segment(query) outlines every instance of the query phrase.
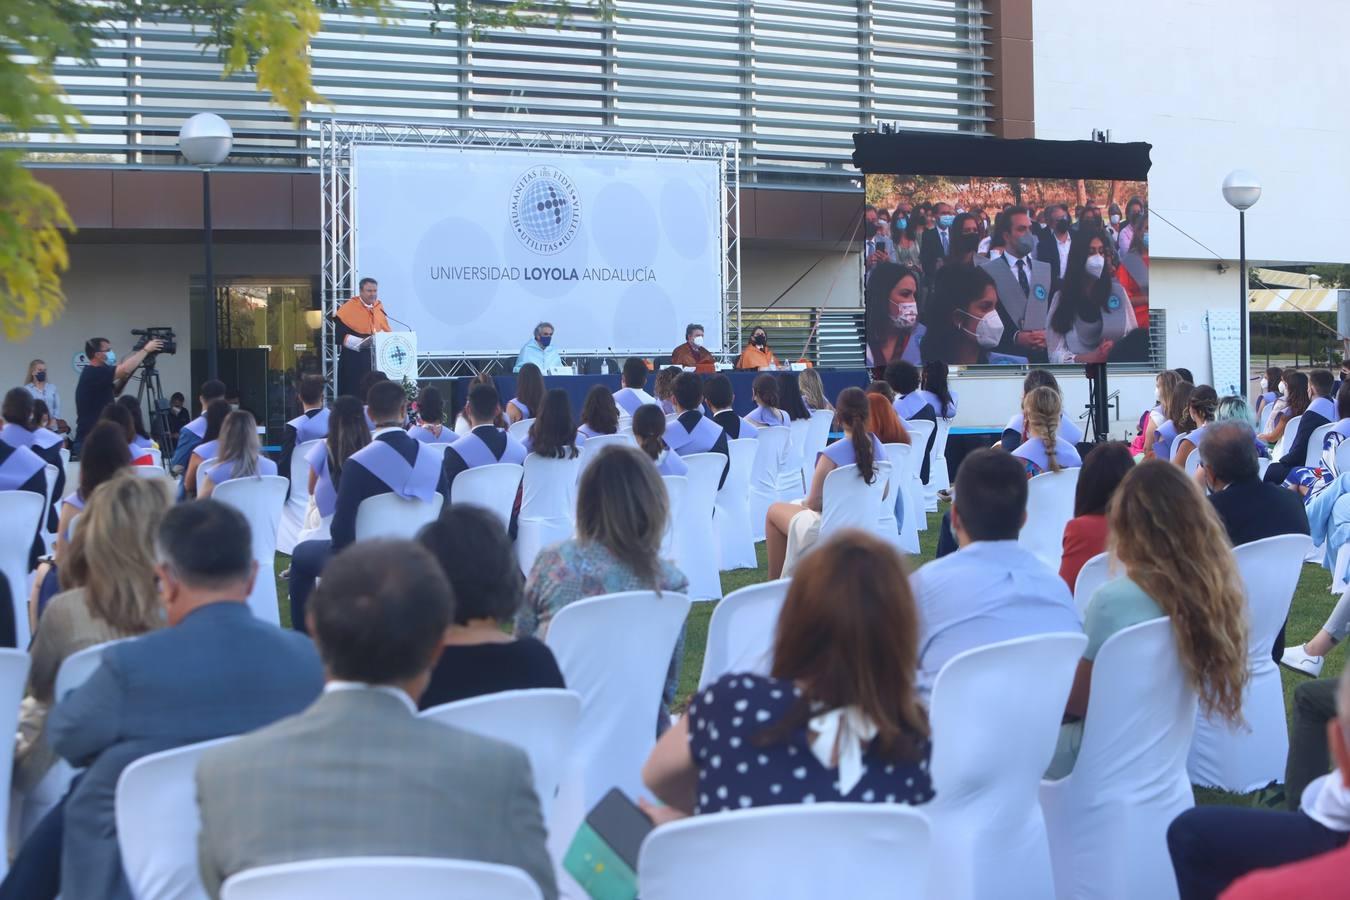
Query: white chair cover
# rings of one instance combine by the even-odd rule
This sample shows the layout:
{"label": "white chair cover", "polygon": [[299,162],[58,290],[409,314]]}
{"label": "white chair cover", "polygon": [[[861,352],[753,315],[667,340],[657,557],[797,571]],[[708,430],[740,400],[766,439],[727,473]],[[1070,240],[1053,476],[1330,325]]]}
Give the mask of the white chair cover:
{"label": "white chair cover", "polygon": [[924,807],[935,837],[929,896],[932,900],[979,900],[994,897],[1051,900],[1055,897],[1045,825],[1038,799],[1041,779],[1052,758],[1072,680],[1088,638],[1083,634],[1052,633],[1007,641],[967,651],[952,658],[937,675],[932,692],[930,722],[934,737],[931,773],[935,799]]}
{"label": "white chair cover", "polygon": [[545,637],[557,660],[566,684],[582,698],[581,718],[569,771],[580,780],[581,814],[590,809],[612,787],[618,787],[632,798],[644,793],[639,773],[655,742],[657,716],[661,710],[663,688],[674,648],[690,607],[689,597],[671,592],[638,591],[604,595],[577,601],[558,611]]}
{"label": "white chair cover", "polygon": [[899,443],[883,444],[891,468],[887,483],[887,493],[882,502],[878,528],[881,537],[906,553],[918,554],[920,550],[917,532],[916,513],[911,503],[906,503],[914,450],[911,445]]}
{"label": "white chair cover", "polygon": [[52,507],[55,486],[60,470],[53,464],[44,465],[45,492],[46,500],[39,527],[49,552],[54,541],[54,533],[47,527],[49,518],[48,513]]}
{"label": "white chair cover", "polygon": [[780,611],[787,595],[790,579],[779,579],[742,588],[727,595],[714,609],[710,620],[699,686],[701,690],[724,675],[734,672],[749,672],[766,675],[770,672],[773,642]]}
{"label": "white chair cover", "polygon": [[375,538],[399,538],[412,539],[422,527],[438,518],[443,504],[443,497],[438,493],[433,495],[429,502],[416,499],[407,499],[391,493],[366,498],[360,504],[357,511],[355,526],[355,537],[357,541]]}
{"label": "white chair cover", "polygon": [[662,479],[667,491],[669,515],[663,535],[661,554],[663,558],[674,559],[676,550],[677,524],[680,520],[689,479],[685,476],[663,476]]}
{"label": "white chair cover", "polygon": [[1245,723],[1234,728],[1222,719],[1199,715],[1187,765],[1192,783],[1238,793],[1248,793],[1283,779],[1289,745],[1287,720],[1281,676],[1271,654],[1272,645],[1287,616],[1311,539],[1304,535],[1280,535],[1235,547],[1234,556],[1247,593],[1249,681],[1244,693],[1242,716]]}
{"label": "white chair cover", "polygon": [[858,529],[875,534],[881,513],[882,498],[892,467],[890,461],[877,461],[875,468],[875,476],[871,484],[864,482],[855,465],[837,467],[826,476],[823,492],[821,515],[806,510],[794,516],[789,531],[783,573],[785,577],[791,574],[800,560],[811,548],[834,532],[844,529]]}
{"label": "white chair cover", "polygon": [[[205,477],[208,472],[216,467],[221,462],[217,459],[205,460],[199,464],[194,476],[194,483],[196,496],[200,496],[205,483]],[[133,467],[133,471],[148,477],[153,477],[159,474],[153,467]]]}
{"label": "white chair cover", "polygon": [[519,441],[523,441],[526,437],[535,420],[534,418],[525,418],[509,425],[507,430],[509,435]]}
{"label": "white chair cover", "polygon": [[809,487],[809,482],[804,479],[802,473],[805,466],[805,445],[811,423],[809,419],[791,420],[788,425],[789,437],[786,458],[779,473],[778,486],[778,498],[785,502],[791,502],[805,495]]}
{"label": "white chair cover", "polygon": [[284,474],[288,477],[290,484],[290,492],[284,507],[277,536],[277,552],[289,555],[293,552],[299,534],[304,530],[309,498],[308,484],[311,467],[306,457],[314,446],[324,443],[322,438],[297,444],[293,451],[289,472]]}
{"label": "white chair cover", "polygon": [[835,414],[833,410],[816,410],[811,412],[810,422],[803,445],[802,463],[801,465],[803,492],[809,492],[818,455],[823,452],[828,443],[829,433]]}
{"label": "white chair cover", "polygon": [[1200,456],[1198,448],[1194,448],[1188,455],[1184,466],[1187,476],[1193,476],[1198,469],[1200,464]]}
{"label": "white chair cover", "polygon": [[[17,732],[19,706],[24,694],[29,671],[30,659],[26,651],[2,648],[0,652],[0,710],[5,710],[0,719],[0,728],[4,728],[3,734],[12,735]],[[0,823],[8,823],[10,814],[9,808],[13,765],[14,743],[13,739],[4,741],[0,749]],[[8,872],[9,853],[0,854],[0,879]],[[25,543],[25,555],[29,545]]]}
{"label": "white chair cover", "polygon": [[276,537],[286,499],[287,480],[279,476],[257,476],[232,479],[213,489],[212,498],[239,510],[248,520],[251,532],[254,558],[258,565],[258,571],[248,601],[254,617],[279,626],[280,622],[275,575]]}
{"label": "white chair cover", "polygon": [[722,594],[718,563],[718,556],[713,523],[714,507],[720,479],[729,459],[720,453],[699,453],[682,457],[688,467],[687,482],[680,515],[672,520],[675,536],[675,563],[689,580],[689,595],[693,600],[720,599]]}
{"label": "white chair cover", "polygon": [[950,489],[950,479],[945,452],[954,419],[938,418],[936,437],[930,457],[930,480],[926,488],[926,498],[929,504],[928,511],[936,511],[938,491]]}
{"label": "white chair cover", "polygon": [[1272,459],[1278,460],[1287,454],[1301,423],[1302,414],[1288,420],[1280,439],[1271,455]]}
{"label": "white chair cover", "polygon": [[222,887],[221,900],[352,900],[381,897],[397,900],[447,900],[452,897],[479,900],[542,900],[542,894],[536,883],[523,871],[515,867],[474,861],[405,857],[355,857],[338,859],[314,860],[261,867],[231,876]]}
{"label": "white chair cover", "polygon": [[721,571],[744,568],[756,568],[758,564],[753,540],[749,508],[749,481],[756,451],[757,441],[748,437],[728,441],[730,461],[727,477],[716,497],[714,521],[718,551],[718,564]]}
{"label": "white chair cover", "polygon": [[[146,479],[170,478],[170,477],[164,469],[152,466],[133,466],[129,469],[135,476]],[[201,479],[197,479],[199,483],[204,483]]]}
{"label": "white chair cover", "polygon": [[164,468],[162,454],[161,450],[155,447],[150,447],[145,452],[151,456],[153,466],[162,470]]}
{"label": "white chair cover", "polygon": [[436,706],[421,712],[422,717],[511,744],[525,751],[528,757],[544,820],[547,824],[554,799],[572,749],[581,712],[581,697],[574,691],[559,689],[533,689],[500,692]]}
{"label": "white chair cover", "polygon": [[1072,774],[1057,781],[1043,781],[1039,794],[1047,828],[1057,897],[1099,900],[1174,899],[1179,895],[1166,840],[1167,827],[1177,815],[1195,804],[1186,771],[1186,757],[1194,727],[1197,699],[1178,656],[1170,619],[1164,618],[1129,627],[1111,636],[1099,650],[1092,670],[1091,697],[1080,749]]}
{"label": "white chair cover", "polygon": [[925,419],[905,421],[904,425],[910,434],[914,460],[913,474],[909,484],[910,496],[905,497],[907,501],[912,503],[916,512],[915,522],[918,531],[926,531],[927,525],[925,494],[925,487],[921,479],[922,468],[929,440],[935,430],[935,423]]}
{"label": "white chair cover", "polygon": [[28,577],[29,571],[28,563],[33,541],[45,511],[43,496],[29,491],[0,491],[0,522],[6,523],[6,534],[13,538],[0,541],[0,576],[7,580],[14,615],[17,646],[26,650],[31,640],[27,603],[29,595]]}
{"label": "white chair cover", "polygon": [[928,824],[919,810],[892,804],[821,803],[773,806],[692,817],[656,829],[643,841],[639,856],[639,887],[642,900],[817,900],[821,898],[922,898],[929,878],[930,840]]}
{"label": "white chair cover", "polygon": [[1322,458],[1323,446],[1326,435],[1332,431],[1336,423],[1332,422],[1318,427],[1311,434],[1306,449],[1304,465],[1308,467],[1319,467],[1323,465]]}
{"label": "white chair cover", "polygon": [[1110,579],[1109,553],[1103,552],[1092,557],[1083,564],[1073,586],[1074,601],[1081,618],[1085,619],[1090,601],[1094,592]]}
{"label": "white chair cover", "polygon": [[578,478],[590,462],[604,447],[612,445],[629,446],[637,446],[631,430],[625,433],[616,433],[612,435],[598,435],[587,438],[579,444],[581,456],[581,464],[578,474]]}
{"label": "white chair cover", "polygon": [[1073,517],[1074,500],[1080,468],[1067,468],[1055,473],[1048,472],[1034,477],[1028,481],[1027,519],[1019,535],[1019,543],[1057,572],[1062,558],[1064,528]]}
{"label": "white chair cover", "polygon": [[517,522],[516,552],[521,570],[528,574],[540,550],[572,537],[575,529],[576,484],[581,465],[580,457],[565,459],[545,458],[532,453],[526,457],[523,467],[522,500]]}
{"label": "white chair cover", "polygon": [[119,777],[115,793],[115,820],[123,867],[132,895],[139,900],[205,900],[206,894],[199,877],[197,839],[200,828],[200,817],[196,799],[195,770],[202,754],[209,749],[235,739],[224,737],[151,754],[132,762]]}
{"label": "white chair cover", "polygon": [[757,430],[755,454],[751,467],[749,493],[749,514],[753,540],[759,542],[765,540],[765,522],[769,506],[778,501],[779,474],[785,466],[790,438],[790,429],[772,427]]}
{"label": "white chair cover", "polygon": [[519,464],[497,463],[470,469],[459,473],[451,484],[450,504],[468,504],[484,507],[495,514],[504,527],[508,527],[518,490],[523,479],[523,466]]}

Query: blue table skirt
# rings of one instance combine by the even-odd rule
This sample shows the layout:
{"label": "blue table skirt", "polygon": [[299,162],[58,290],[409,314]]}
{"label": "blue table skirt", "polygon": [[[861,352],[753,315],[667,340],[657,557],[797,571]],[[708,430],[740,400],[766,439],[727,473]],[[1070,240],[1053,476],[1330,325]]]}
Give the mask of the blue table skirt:
{"label": "blue table skirt", "polygon": [[[620,375],[601,375],[545,376],[546,388],[561,388],[569,394],[574,416],[579,415],[586,395],[593,385],[602,384],[612,392],[620,388]],[[833,402],[840,392],[847,387],[865,387],[871,380],[866,370],[833,370],[819,369],[826,396]],[[738,415],[747,415],[755,406],[752,396],[752,384],[759,371],[728,371],[723,373],[731,379],[734,396],[734,408]],[[450,408],[457,411],[464,407],[472,377],[447,378]],[[510,373],[493,377],[503,404],[515,396],[516,377]],[[649,378],[645,390],[654,394],[654,372]],[[794,375],[798,373],[788,372],[779,374]]]}

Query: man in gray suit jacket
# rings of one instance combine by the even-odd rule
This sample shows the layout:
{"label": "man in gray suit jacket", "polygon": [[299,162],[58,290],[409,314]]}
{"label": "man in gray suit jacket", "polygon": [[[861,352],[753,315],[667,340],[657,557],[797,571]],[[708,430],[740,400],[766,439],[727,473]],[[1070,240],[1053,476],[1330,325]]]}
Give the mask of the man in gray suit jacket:
{"label": "man in gray suit jacket", "polygon": [[196,772],[200,814],[199,865],[209,896],[218,898],[223,881],[235,873],[260,866],[315,859],[360,856],[407,856],[480,861],[519,867],[534,879],[547,899],[557,894],[541,813],[526,755],[516,747],[417,717],[416,700],[425,689],[441,648],[442,633],[453,620],[453,592],[434,556],[410,541],[369,541],[351,545],[331,560],[307,608],[308,627],[318,646],[328,681],[322,696],[305,712],[205,753]]}
{"label": "man in gray suit jacket", "polygon": [[189,744],[246,732],[304,709],[322,689],[322,668],[313,644],[304,636],[255,619],[246,603],[256,572],[247,520],[237,510],[207,499],[174,508],[165,517],[157,535],[158,576],[169,628],[106,648],[100,667],[85,684],[57,702],[47,719],[47,735],[55,751],[76,767],[87,767],[66,798],[38,828],[5,883],[3,895],[30,899],[50,894],[31,879],[59,863],[61,896],[67,900],[101,900],[131,897],[121,865],[114,815],[115,786],[123,768],[145,755]]}
{"label": "man in gray suit jacket", "polygon": [[1026,209],[1018,207],[1008,211],[1004,218],[1006,223],[1004,255],[981,263],[981,267],[993,278],[998,294],[997,310],[1004,327],[1002,339],[995,349],[998,353],[1025,358],[1032,363],[1044,363],[1048,360],[1045,335],[1053,279],[1050,265],[1033,257],[1037,242],[1030,229],[1030,219]]}

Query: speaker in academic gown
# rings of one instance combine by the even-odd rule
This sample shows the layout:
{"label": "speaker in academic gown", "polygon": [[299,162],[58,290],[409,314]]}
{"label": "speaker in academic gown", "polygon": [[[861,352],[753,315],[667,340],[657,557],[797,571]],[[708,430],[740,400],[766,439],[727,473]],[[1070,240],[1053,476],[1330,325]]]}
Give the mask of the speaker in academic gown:
{"label": "speaker in academic gown", "polygon": [[372,369],[372,336],[378,332],[392,331],[378,296],[378,283],[372,278],[363,278],[359,285],[359,296],[351,298],[340,306],[334,315],[335,339],[340,349],[337,376],[337,390],[339,394],[357,395],[360,381],[364,375]]}

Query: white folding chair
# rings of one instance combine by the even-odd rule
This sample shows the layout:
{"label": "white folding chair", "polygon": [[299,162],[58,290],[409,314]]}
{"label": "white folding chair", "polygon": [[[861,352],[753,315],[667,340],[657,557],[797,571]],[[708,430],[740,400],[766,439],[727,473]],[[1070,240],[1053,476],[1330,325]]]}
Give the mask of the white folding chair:
{"label": "white folding chair", "polygon": [[195,771],[203,752],[233,740],[233,736],[188,745],[142,757],[126,767],[118,778],[114,800],[117,837],[123,867],[132,895],[139,900],[205,900],[206,894],[199,877],[197,843],[200,819],[196,796]]}
{"label": "white folding chair", "polygon": [[926,509],[930,511],[937,511],[937,496],[940,491],[950,489],[950,479],[945,452],[954,419],[938,418],[937,423],[936,436],[930,456],[930,480],[925,489]]}
{"label": "white folding chair", "polygon": [[289,495],[283,508],[277,536],[277,551],[288,556],[293,552],[298,536],[304,529],[309,500],[308,484],[311,467],[306,457],[314,447],[323,443],[323,439],[315,439],[297,445],[293,450],[288,473],[284,473],[289,479]]}
{"label": "white folding chair", "polygon": [[728,441],[729,465],[726,479],[716,496],[714,517],[719,569],[723,571],[744,568],[756,568],[758,564],[752,534],[749,507],[749,483],[756,450],[757,439],[741,438]]}
{"label": "white folding chair", "polygon": [[1301,423],[1302,414],[1288,420],[1280,439],[1270,457],[1276,460],[1283,458],[1287,454],[1299,427]]}
{"label": "white folding chair", "polygon": [[443,504],[443,498],[438,492],[428,501],[412,498],[404,498],[391,493],[365,498],[358,507],[354,529],[356,541],[377,538],[396,538],[413,539],[422,527],[438,518]]}
{"label": "white folding chair", "polygon": [[1122,900],[1175,898],[1179,895],[1166,840],[1167,827],[1178,814],[1195,804],[1185,765],[1196,716],[1197,698],[1179,658],[1170,619],[1164,617],[1127,628],[1110,637],[1099,650],[1092,669],[1090,706],[1083,724],[1083,739],[1072,773],[1058,781],[1042,781],[1040,799],[1045,818],[1057,896]]}
{"label": "white folding chair", "polygon": [[639,773],[655,741],[655,730],[668,668],[691,603],[687,596],[671,592],[637,591],[598,596],[574,602],[557,612],[547,632],[546,642],[554,654],[568,686],[582,697],[582,709],[570,770],[580,779],[581,814],[590,809],[610,788],[616,786],[633,798],[644,792]]}
{"label": "white folding chair", "polygon": [[718,564],[718,556],[713,523],[714,509],[719,482],[729,458],[719,453],[699,453],[681,457],[688,467],[686,488],[679,517],[672,519],[675,536],[675,562],[689,580],[688,594],[693,599],[721,599],[722,593]]}
{"label": "white folding chair", "polygon": [[1318,467],[1322,465],[1323,445],[1326,437],[1333,429],[1336,423],[1332,422],[1316,428],[1311,434],[1306,449],[1304,465],[1308,467]]}
{"label": "white folding chair", "polygon": [[513,423],[508,426],[508,434],[518,441],[522,441],[527,437],[530,427],[534,424],[535,418],[526,418]]}
{"label": "white folding chair", "polygon": [[801,900],[823,897],[847,898],[922,897],[929,881],[930,843],[929,826],[919,810],[891,804],[824,803],[774,806],[697,816],[659,827],[644,840],[639,853],[639,887],[642,900]]}
{"label": "white folding chair", "polygon": [[275,566],[277,533],[286,499],[287,480],[279,476],[255,476],[230,479],[213,490],[212,497],[220,502],[238,509],[249,522],[254,559],[259,567],[248,600],[252,613],[262,621],[280,625],[279,611],[276,590]]}
{"label": "white folding chair", "polygon": [[699,684],[700,691],[724,675],[734,672],[748,672],[767,675],[771,667],[773,642],[778,620],[790,583],[790,579],[779,579],[742,588],[729,594],[714,608],[708,627],[708,632]]}
{"label": "white folding chair", "polygon": [[1270,653],[1277,633],[1284,624],[1311,540],[1307,535],[1281,535],[1238,546],[1232,551],[1245,587],[1247,602],[1249,679],[1244,692],[1242,716],[1244,722],[1235,727],[1220,719],[1199,714],[1187,764],[1192,783],[1244,794],[1283,779],[1289,744],[1288,726],[1281,675]]}
{"label": "white folding chair", "polygon": [[753,540],[757,542],[765,540],[765,522],[769,506],[778,501],[779,474],[785,466],[790,438],[790,428],[771,427],[757,430],[755,454],[751,467],[749,491],[749,514]]}
{"label": "white folding chair", "polygon": [[833,410],[816,410],[811,412],[810,422],[804,442],[801,466],[803,489],[809,491],[818,455],[827,447],[831,423],[833,423],[835,414]]}
{"label": "white folding chair", "polygon": [[1055,897],[1045,825],[1038,799],[1040,781],[1053,756],[1068,695],[1087,640],[1081,633],[1051,633],[1007,641],[963,652],[946,663],[934,681],[929,720],[934,738],[930,771],[936,798],[924,807],[935,837],[929,895],[932,900],[973,900],[992,897],[1015,897],[1021,900],[1051,900]]}
{"label": "white folding chair", "polygon": [[1073,517],[1074,500],[1080,469],[1075,467],[1038,475],[1028,480],[1028,495],[1026,521],[1019,535],[1019,543],[1057,572],[1062,558],[1064,529]]}
{"label": "white folding chair", "polygon": [[901,487],[908,487],[912,462],[913,449],[911,445],[899,443],[883,444],[891,468],[887,482],[887,493],[882,503],[878,527],[880,536],[904,552],[917,555],[920,551],[917,532],[916,513],[911,503],[906,503],[908,490]]}
{"label": "white folding chair", "polygon": [[[2,648],[0,652],[0,710],[4,711],[0,716],[0,727],[4,734],[11,735],[17,731],[19,706],[24,695],[30,667],[30,659],[26,651]],[[13,765],[14,740],[6,740],[0,746],[0,823],[8,823]],[[9,854],[0,854],[0,879],[8,872]]]}
{"label": "white folding chair", "polygon": [[488,509],[496,515],[504,527],[508,527],[517,494],[523,478],[523,466],[519,464],[497,463],[476,467],[459,473],[451,484],[449,503],[475,505]]}
{"label": "white folding chair", "polygon": [[581,465],[580,457],[565,459],[545,458],[532,453],[524,460],[521,492],[522,500],[517,521],[516,553],[521,570],[528,574],[540,550],[572,537],[575,529],[576,486]]}
{"label": "white folding chair", "polygon": [[926,531],[927,525],[925,494],[925,487],[922,481],[922,468],[928,452],[928,442],[936,427],[934,422],[925,419],[909,420],[904,423],[910,436],[914,459],[913,474],[909,484],[909,494],[906,498],[907,503],[912,503],[916,512],[915,522],[918,531]]}
{"label": "white folding chair", "polygon": [[805,445],[811,423],[809,419],[790,420],[787,427],[789,435],[786,457],[779,472],[778,483],[778,499],[784,502],[791,502],[804,496],[809,486],[803,479],[802,471],[805,466]]}
{"label": "white folding chair", "polygon": [[881,514],[882,498],[892,470],[891,462],[879,460],[875,466],[875,475],[871,484],[864,482],[855,465],[837,467],[826,475],[823,489],[821,518],[815,539],[805,546],[801,545],[794,534],[789,534],[786,556],[782,573],[784,577],[791,575],[800,559],[811,549],[827,539],[832,533],[845,529],[858,529],[875,534]]}
{"label": "white folding chair", "polygon": [[29,558],[33,540],[37,535],[45,510],[43,496],[29,491],[0,491],[0,522],[6,523],[6,533],[12,538],[0,542],[0,574],[8,583],[15,624],[17,646],[26,650],[31,640],[27,603],[29,592],[28,586]]}
{"label": "white folding chair", "polygon": [[528,757],[543,817],[546,824],[573,745],[582,707],[581,696],[574,691],[559,689],[531,689],[500,692],[436,706],[421,712],[421,717],[499,740],[524,750]]}
{"label": "white folding chair", "polygon": [[1080,569],[1073,587],[1074,602],[1081,618],[1085,619],[1090,602],[1095,591],[1109,580],[1109,553],[1103,552],[1088,559]]}
{"label": "white folding chair", "polygon": [[477,900],[543,900],[538,886],[524,871],[514,867],[474,861],[404,857],[350,857],[306,861],[261,867],[232,875],[222,886],[221,900],[335,900],[382,897],[404,900],[446,900],[451,897]]}

